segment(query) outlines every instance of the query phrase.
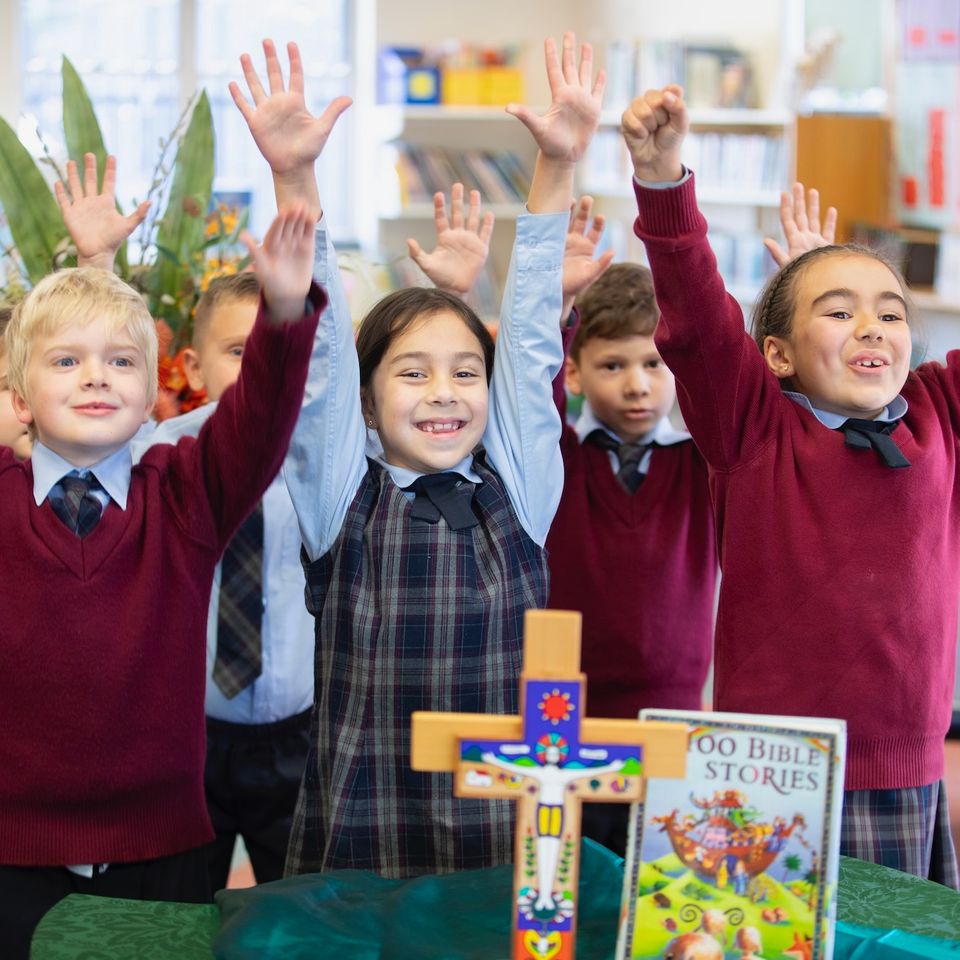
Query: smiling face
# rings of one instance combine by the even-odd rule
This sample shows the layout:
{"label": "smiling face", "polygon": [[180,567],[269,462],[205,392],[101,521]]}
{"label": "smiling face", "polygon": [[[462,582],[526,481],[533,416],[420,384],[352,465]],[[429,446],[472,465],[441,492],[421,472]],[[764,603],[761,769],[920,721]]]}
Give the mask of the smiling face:
{"label": "smiling face", "polygon": [[911,334],[903,291],[897,278],[885,264],[868,256],[851,253],[824,256],[809,263],[796,278],[791,333],[788,337],[766,336],[763,352],[770,370],[792,389],[807,396],[815,408],[849,417],[873,419],[898,395],[907,379],[911,354]]}
{"label": "smiling face", "polygon": [[391,342],[363,391],[364,420],[372,421],[379,435],[386,462],[421,473],[439,472],[450,469],[469,455],[480,442],[487,423],[488,391],[483,346],[461,317],[449,311],[444,310],[415,321]]}
{"label": "smiling face", "polygon": [[86,323],[69,324],[51,334],[39,336],[32,342],[25,376],[26,396],[14,390],[13,401],[17,416],[22,424],[33,424],[39,441],[76,466],[88,466],[121,449],[149,417],[153,404],[148,398],[150,389],[146,358],[125,327],[114,330],[104,319],[97,317]]}
{"label": "smiling face", "polygon": [[662,360],[651,336],[631,335],[612,339],[593,337],[585,341],[580,347],[577,359],[568,361],[566,382],[572,393],[584,395],[596,417],[624,442],[636,442],[650,432],[672,407],[675,397],[674,377]]}

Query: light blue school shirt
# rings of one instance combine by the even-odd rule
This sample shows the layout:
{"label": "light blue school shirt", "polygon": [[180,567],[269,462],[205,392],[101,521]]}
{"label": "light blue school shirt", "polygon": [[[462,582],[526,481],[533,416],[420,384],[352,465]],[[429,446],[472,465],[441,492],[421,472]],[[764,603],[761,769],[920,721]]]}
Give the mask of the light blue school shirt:
{"label": "light blue school shirt", "polygon": [[[260,725],[285,719],[312,708],[314,686],[314,622],[304,603],[304,577],[300,560],[300,536],[294,509],[282,477],[277,476],[262,497],[264,519],[262,577],[263,582],[262,655],[262,673],[254,682],[231,699],[226,698],[212,678],[217,645],[221,563],[216,564],[208,613],[207,630],[207,675],[204,710],[208,717],[237,724]],[[131,444],[133,456],[137,462],[155,443],[175,443],[183,436],[195,437],[216,408],[216,403],[210,403],[183,415],[161,422],[152,434]]]}
{"label": "light blue school shirt", "polygon": [[[569,217],[567,213],[521,215],[517,221],[517,235],[504,295],[490,387],[488,420],[482,441],[490,466],[500,475],[523,529],[542,547],[563,491],[563,468],[559,445],[561,422],[552,397],[552,381],[562,366],[563,356],[559,326],[562,301],[562,263]],[[334,543],[367,468],[366,455],[379,452],[375,436],[368,436],[361,409],[359,369],[350,314],[337,267],[335,251],[320,220],[314,274],[330,300],[319,324],[307,381],[304,403],[283,471],[298,516],[305,549],[311,562],[324,555]],[[387,464],[378,457],[399,487],[411,484],[420,474]],[[454,469],[476,483],[470,455]]]}
{"label": "light blue school shirt", "polygon": [[[658,421],[653,428],[637,442],[642,443],[655,443],[660,446],[668,446],[693,440],[691,435],[685,431],[677,430],[666,416]],[[624,442],[618,435],[599,420],[593,412],[588,401],[584,401],[580,416],[575,425],[574,429],[582,445],[588,437],[594,430],[601,430],[618,443]],[[637,473],[647,474],[653,450],[647,450],[636,466]],[[615,450],[607,451],[612,470],[616,473],[619,469],[619,459]]]}
{"label": "light blue school shirt", "polygon": [[78,467],[66,460],[37,440],[32,447],[31,460],[34,480],[33,491],[35,502],[39,507],[46,500],[50,492],[63,476],[71,473],[81,476],[93,475],[104,490],[92,490],[91,494],[97,497],[105,508],[111,500],[121,509],[125,509],[131,478],[132,458],[130,444],[126,444],[112,454],[88,467]]}

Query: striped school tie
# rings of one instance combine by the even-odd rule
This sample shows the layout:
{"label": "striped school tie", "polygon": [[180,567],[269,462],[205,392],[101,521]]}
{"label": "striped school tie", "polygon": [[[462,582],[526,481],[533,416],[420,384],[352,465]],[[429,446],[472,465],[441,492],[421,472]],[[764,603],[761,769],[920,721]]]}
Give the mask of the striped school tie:
{"label": "striped school tie", "polygon": [[217,650],[213,673],[214,682],[228,699],[232,699],[258,678],[262,671],[262,650],[261,629],[263,609],[262,581],[263,519],[262,503],[258,503],[226,547],[221,564],[221,581],[219,598]]}
{"label": "striped school tie", "polygon": [[101,502],[92,491],[104,489],[92,474],[81,476],[74,474],[67,474],[54,486],[49,495],[51,507],[60,520],[75,534],[82,539],[92,531],[101,518],[103,507]]}
{"label": "striped school tie", "polygon": [[640,442],[622,443],[616,440],[605,431],[600,429],[595,429],[587,436],[586,440],[602,449],[614,452],[617,456],[619,465],[616,475],[619,482],[630,494],[635,493],[645,479],[645,474],[640,472],[638,467],[646,454],[654,445],[653,441],[645,443]]}

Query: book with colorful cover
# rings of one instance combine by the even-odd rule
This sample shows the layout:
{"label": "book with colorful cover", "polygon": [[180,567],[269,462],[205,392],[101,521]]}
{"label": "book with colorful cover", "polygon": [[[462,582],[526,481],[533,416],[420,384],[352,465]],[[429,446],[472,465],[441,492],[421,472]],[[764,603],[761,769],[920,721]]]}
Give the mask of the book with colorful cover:
{"label": "book with colorful cover", "polygon": [[840,720],[646,709],[640,719],[682,722],[690,727],[686,777],[682,780],[648,779],[644,803],[632,806],[625,872],[625,890],[617,954],[618,960],[652,960],[666,957],[705,960],[831,960],[838,877],[840,815],[844,783],[845,723]]}

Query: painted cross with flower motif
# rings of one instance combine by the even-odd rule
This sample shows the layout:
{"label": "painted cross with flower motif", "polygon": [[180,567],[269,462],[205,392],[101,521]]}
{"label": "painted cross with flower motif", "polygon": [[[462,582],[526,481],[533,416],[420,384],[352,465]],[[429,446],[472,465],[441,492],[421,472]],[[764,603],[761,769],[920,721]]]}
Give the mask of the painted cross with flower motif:
{"label": "painted cross with flower motif", "polygon": [[455,771],[454,794],[463,797],[509,798],[518,802],[515,866],[513,960],[573,960],[576,925],[581,801],[632,802],[642,798],[643,776],[683,777],[688,733],[681,724],[585,718],[585,677],[579,672],[580,614],[555,611],[528,611],[525,622],[524,665],[520,683],[521,716],[513,717],[461,714],[414,713],[413,722],[412,765],[416,770]]}

